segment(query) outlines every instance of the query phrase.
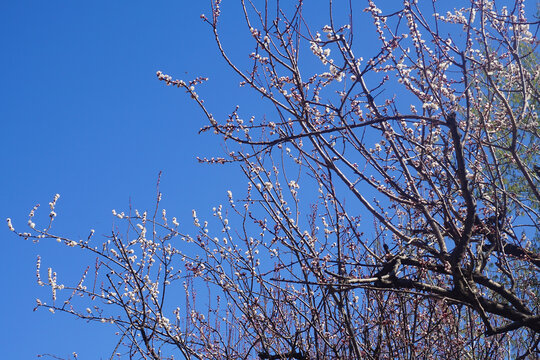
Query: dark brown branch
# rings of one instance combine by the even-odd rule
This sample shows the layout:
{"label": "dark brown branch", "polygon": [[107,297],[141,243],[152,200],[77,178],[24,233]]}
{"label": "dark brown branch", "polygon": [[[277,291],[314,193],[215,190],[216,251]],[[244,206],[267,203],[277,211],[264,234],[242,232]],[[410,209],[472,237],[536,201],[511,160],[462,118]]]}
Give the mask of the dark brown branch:
{"label": "dark brown branch", "polygon": [[300,360],[306,360],[309,358],[302,352],[292,351],[290,352],[270,355],[269,353],[265,352],[258,352],[260,353],[258,355],[260,359],[275,360],[295,359]]}

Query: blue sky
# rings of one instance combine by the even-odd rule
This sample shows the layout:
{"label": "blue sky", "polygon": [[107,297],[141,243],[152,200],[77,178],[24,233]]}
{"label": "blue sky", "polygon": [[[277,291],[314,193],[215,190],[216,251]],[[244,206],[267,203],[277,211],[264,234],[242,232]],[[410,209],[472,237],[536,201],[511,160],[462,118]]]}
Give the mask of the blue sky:
{"label": "blue sky", "polygon": [[226,72],[224,62],[219,60],[209,27],[202,22],[198,15],[207,11],[207,1],[130,1],[47,1],[5,1],[0,4],[1,68],[0,99],[2,175],[0,179],[0,235],[4,245],[4,260],[0,265],[4,289],[1,304],[0,348],[5,359],[31,359],[41,352],[67,356],[76,350],[85,359],[107,358],[112,347],[111,327],[86,324],[73,318],[44,311],[31,312],[37,298],[49,296],[35,282],[35,264],[37,253],[43,256],[43,269],[53,265],[63,279],[80,276],[84,268],[79,254],[54,244],[34,244],[19,239],[7,230],[4,218],[11,217],[16,228],[26,232],[27,214],[36,203],[46,205],[56,193],[61,193],[56,230],[74,238],[85,237],[91,228],[105,235],[113,225],[111,209],[125,210],[131,201],[138,209],[151,208],[155,198],[155,186],[159,170],[163,171],[161,189],[164,194],[164,205],[171,215],[190,220],[193,207],[208,211],[218,202],[226,202],[226,191],[236,181],[231,167],[214,167],[198,164],[195,155],[217,155],[221,152],[220,139],[197,134],[203,120],[199,111],[180,90],[169,88],[156,79],[157,69],[187,79],[200,75],[211,77],[216,90],[205,87],[206,94],[217,113],[232,110],[239,82]]}
{"label": "blue sky", "polygon": [[[213,41],[211,29],[200,20],[200,14],[209,12],[207,1],[59,1],[21,1],[0,3],[1,58],[0,115],[2,127],[0,143],[3,171],[0,180],[0,219],[11,218],[18,231],[26,231],[27,214],[37,202],[45,206],[57,192],[61,194],[57,209],[58,216],[54,226],[58,233],[76,239],[87,237],[91,228],[106,236],[114,225],[111,209],[126,210],[131,202],[137,209],[152,209],[155,201],[155,186],[159,171],[163,171],[161,190],[164,194],[163,206],[182,223],[191,223],[191,210],[195,208],[202,218],[211,214],[211,208],[226,201],[226,190],[242,193],[247,182],[235,166],[211,166],[198,164],[196,156],[220,156],[222,149],[221,140],[211,135],[196,135],[204,123],[201,112],[181,90],[168,87],[157,80],[155,73],[160,70],[177,78],[188,80],[200,75],[210,77],[210,82],[201,88],[200,93],[215,116],[221,119],[240,102],[244,117],[252,113],[261,115],[265,110],[258,97],[250,97],[247,90],[238,87],[239,79],[228,70]],[[30,359],[41,353],[50,353],[65,357],[76,351],[82,359],[107,358],[114,345],[113,327],[89,324],[61,314],[52,315],[44,310],[32,312],[37,297],[47,299],[51,295],[36,284],[35,265],[37,254],[42,255],[42,272],[50,266],[59,273],[59,282],[66,283],[77,280],[92,259],[82,256],[78,251],[44,241],[38,245],[19,239],[3,225],[0,230],[5,252],[0,267],[3,278],[4,294],[1,298],[0,348],[5,359]],[[238,2],[224,2],[221,23],[225,46],[235,60],[245,59],[252,50],[245,27],[237,19]],[[328,22],[326,1],[311,1],[305,15],[316,15],[317,23],[311,25],[320,28]],[[376,38],[362,35],[358,39],[362,53],[376,53]],[[369,22],[358,21],[357,28],[371,28]],[[47,211],[43,208],[42,219],[47,217]],[[360,13],[363,2],[355,9]]]}
{"label": "blue sky", "polygon": [[[239,103],[244,114],[264,112],[258,97],[249,97],[247,90],[238,87],[239,79],[228,70],[213,41],[211,30],[199,17],[201,13],[209,13],[208,1],[169,0],[156,2],[142,1],[19,1],[0,1],[0,75],[0,153],[2,157],[2,175],[0,179],[0,220],[10,217],[18,230],[26,231],[27,214],[37,202],[45,206],[57,192],[61,194],[54,228],[61,234],[76,239],[87,237],[91,228],[105,236],[114,225],[111,209],[125,211],[131,202],[137,209],[152,209],[155,201],[155,186],[159,171],[163,171],[161,190],[164,194],[163,204],[169,215],[178,217],[181,224],[191,223],[191,210],[195,208],[202,218],[211,214],[211,207],[227,201],[227,189],[240,194],[248,183],[235,166],[210,166],[197,163],[196,156],[220,156],[222,151],[221,139],[210,135],[197,135],[199,128],[205,124],[201,112],[181,90],[167,87],[154,74],[159,70],[186,81],[200,75],[210,77],[210,82],[202,87],[200,93],[216,117],[221,119]],[[3,223],[0,228],[0,238],[4,245],[4,258],[0,265],[3,282],[1,303],[0,349],[5,359],[31,359],[43,352],[65,357],[75,351],[84,359],[108,358],[114,343],[114,327],[89,324],[61,314],[52,315],[44,310],[32,312],[37,297],[45,299],[50,295],[36,285],[35,266],[37,254],[42,255],[42,269],[52,266],[59,274],[60,283],[76,280],[92,259],[83,257],[76,250],[46,242],[36,245],[18,238]],[[248,34],[243,25],[239,33],[237,1],[223,3],[222,28],[226,47],[235,59],[244,59],[252,50],[246,42]],[[370,35],[359,37],[361,56],[367,58],[375,53],[376,38]],[[318,16],[320,28],[327,22],[325,1],[311,1],[309,12]],[[359,21],[358,26],[372,28],[369,23]]]}
{"label": "blue sky", "polygon": [[[126,210],[131,202],[137,209],[152,209],[155,202],[155,186],[159,171],[163,171],[161,190],[164,194],[163,206],[182,223],[192,223],[191,210],[196,209],[200,216],[210,215],[212,207],[227,201],[226,191],[242,192],[247,182],[234,166],[210,166],[197,163],[196,156],[220,156],[222,151],[221,139],[210,135],[197,135],[199,128],[205,124],[201,112],[181,90],[167,87],[155,77],[157,69],[186,81],[200,75],[210,77],[210,82],[199,91],[216,117],[225,116],[241,101],[244,112],[263,114],[259,98],[250,98],[246,89],[238,88],[239,79],[230,72],[219,55],[209,27],[200,18],[201,13],[209,13],[209,2],[170,0],[157,2],[139,1],[22,1],[0,2],[1,79],[0,86],[0,151],[3,171],[0,180],[0,236],[4,246],[4,259],[0,264],[4,289],[1,304],[0,348],[5,359],[32,359],[38,354],[49,353],[65,357],[76,351],[82,359],[108,358],[114,345],[114,327],[90,324],[62,314],[53,315],[42,309],[33,313],[36,298],[49,299],[50,293],[36,284],[35,266],[37,254],[42,255],[42,273],[50,266],[59,273],[59,282],[77,281],[87,264],[92,264],[93,259],[82,256],[78,251],[46,241],[36,244],[20,239],[8,231],[4,221],[10,216],[17,231],[27,231],[27,214],[37,202],[45,208],[57,192],[61,194],[57,209],[58,216],[54,226],[58,234],[75,239],[86,238],[91,228],[96,230],[96,234],[107,235],[115,224],[111,209]],[[239,33],[238,2],[223,4],[222,26],[226,47],[235,59],[244,59],[253,49],[246,42],[248,34],[243,25]],[[311,13],[325,13],[325,9],[312,3]],[[47,209],[42,209],[41,219],[47,219]]]}

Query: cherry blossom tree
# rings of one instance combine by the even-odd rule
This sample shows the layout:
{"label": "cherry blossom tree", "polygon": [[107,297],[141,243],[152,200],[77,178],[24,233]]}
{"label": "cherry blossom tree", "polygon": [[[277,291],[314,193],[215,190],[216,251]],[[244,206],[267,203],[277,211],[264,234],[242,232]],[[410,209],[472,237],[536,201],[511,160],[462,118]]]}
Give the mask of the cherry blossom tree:
{"label": "cherry blossom tree", "polygon": [[[52,300],[36,304],[53,312],[66,312],[83,319],[114,324],[119,330],[119,342],[112,355],[144,359],[289,359],[534,358],[539,355],[540,325],[538,229],[540,196],[538,94],[539,69],[536,54],[538,22],[527,20],[524,1],[469,0],[456,10],[450,2],[401,2],[365,1],[362,13],[350,3],[328,1],[322,20],[305,15],[306,2],[240,1],[245,30],[253,40],[245,60],[236,60],[227,52],[220,29],[221,1],[212,0],[210,14],[201,16],[212,32],[219,52],[243,85],[267,104],[265,117],[243,113],[239,105],[226,119],[215,118],[197,91],[207,78],[184,81],[158,71],[158,80],[184,90],[201,110],[207,122],[200,130],[222,136],[226,149],[222,157],[199,159],[214,164],[234,163],[249,182],[244,195],[227,194],[228,202],[213,209],[214,219],[202,219],[193,211],[194,232],[159,208],[161,194],[158,187],[156,208],[150,212],[112,212],[126,225],[105,239],[72,240],[51,231],[58,194],[50,204],[50,226],[40,231],[32,219],[37,207],[29,214],[30,232],[17,232],[8,218],[8,226],[22,237],[41,241],[52,239],[95,255],[98,259],[76,285],[61,285],[50,268],[46,280],[38,273],[38,284],[51,288]],[[374,53],[362,49],[355,26],[369,18],[379,45]],[[312,25],[320,20],[328,21],[323,27]]]}

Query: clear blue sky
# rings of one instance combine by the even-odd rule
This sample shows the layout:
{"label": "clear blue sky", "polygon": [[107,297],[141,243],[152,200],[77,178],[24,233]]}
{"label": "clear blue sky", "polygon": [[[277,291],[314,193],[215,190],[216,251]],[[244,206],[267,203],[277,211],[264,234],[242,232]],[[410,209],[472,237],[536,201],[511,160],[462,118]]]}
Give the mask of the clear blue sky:
{"label": "clear blue sky", "polygon": [[85,237],[91,228],[105,235],[113,224],[111,209],[126,210],[130,200],[138,209],[151,208],[155,198],[155,184],[159,170],[163,170],[162,187],[165,206],[171,215],[191,221],[191,208],[209,213],[212,206],[226,201],[226,190],[238,181],[232,168],[199,165],[195,155],[218,155],[221,150],[219,138],[197,134],[203,120],[199,111],[180,90],[167,87],[156,79],[157,69],[187,80],[199,75],[211,77],[214,88],[206,87],[204,93],[217,114],[232,110],[238,96],[238,82],[226,72],[224,63],[218,57],[209,29],[198,16],[208,10],[206,1],[36,1],[0,2],[1,81],[0,86],[0,152],[2,159],[2,175],[0,179],[0,236],[3,243],[4,255],[0,267],[3,282],[1,298],[0,354],[3,359],[33,359],[38,353],[52,353],[66,357],[76,350],[83,359],[108,358],[114,340],[113,327],[90,325],[61,314],[52,315],[44,310],[32,312],[36,297],[46,298],[50,295],[37,285],[35,279],[35,261],[38,253],[43,256],[43,270],[52,265],[64,280],[79,277],[84,267],[78,253],[53,244],[36,245],[19,239],[7,230],[4,219],[10,216],[19,230],[26,231],[27,214],[36,202],[45,206],[57,192],[61,194],[56,229],[61,233],[76,238]]}
{"label": "clear blue sky", "polygon": [[[37,253],[42,256],[42,273],[50,266],[59,273],[59,283],[77,279],[91,259],[81,257],[79,251],[44,242],[39,245],[19,239],[7,230],[4,218],[11,217],[17,230],[26,231],[27,214],[36,203],[46,206],[56,193],[61,193],[55,230],[76,240],[87,237],[89,229],[96,229],[97,234],[107,234],[113,225],[112,209],[127,210],[130,201],[137,209],[151,209],[155,200],[155,185],[159,171],[163,171],[161,190],[164,194],[163,206],[182,223],[191,223],[191,210],[195,208],[202,217],[210,214],[212,206],[226,202],[226,191],[242,192],[247,182],[235,167],[200,165],[195,156],[220,156],[222,149],[220,139],[210,135],[196,135],[199,128],[205,124],[201,113],[181,90],[167,87],[155,78],[157,69],[186,81],[200,75],[210,77],[210,83],[201,88],[201,94],[216,117],[222,117],[240,103],[245,114],[262,112],[258,98],[249,98],[219,56],[209,27],[199,19],[201,13],[209,13],[208,1],[167,0],[163,1],[17,1],[0,1],[0,106],[2,174],[0,182],[0,236],[5,251],[0,265],[3,291],[0,300],[0,356],[5,359],[33,359],[39,353],[51,353],[65,357],[76,351],[82,359],[108,358],[114,343],[114,327],[88,324],[61,314],[52,315],[44,310],[32,312],[36,297],[47,299],[51,296],[35,283],[35,264]],[[226,47],[235,59],[245,59],[252,49],[245,41],[247,33],[236,18],[238,1],[224,2],[222,23]],[[318,15],[321,28],[327,21],[325,0],[309,2],[312,14]],[[361,55],[367,59],[376,39],[372,32],[359,38]],[[356,25],[372,28],[367,21]],[[358,14],[366,2],[356,5]]]}
{"label": "clear blue sky", "polygon": [[[75,239],[86,238],[90,229],[96,229],[97,234],[107,235],[113,226],[112,209],[127,210],[130,201],[138,209],[151,209],[155,201],[155,185],[159,171],[163,171],[161,189],[164,194],[163,204],[171,216],[177,216],[181,223],[191,223],[191,209],[196,209],[200,215],[210,214],[212,206],[226,202],[226,191],[242,192],[247,182],[234,167],[200,165],[195,156],[220,156],[222,149],[220,139],[210,135],[196,135],[204,123],[200,112],[181,90],[167,87],[155,77],[157,70],[188,80],[200,75],[210,77],[210,83],[201,88],[201,94],[216,117],[226,115],[240,102],[245,112],[261,112],[259,98],[249,99],[247,91],[238,87],[238,78],[229,71],[219,56],[210,29],[199,17],[201,13],[209,14],[208,1],[169,0],[157,2],[141,1],[19,1],[0,2],[0,72],[0,152],[2,159],[2,175],[0,179],[0,237],[3,242],[4,258],[0,265],[3,289],[1,298],[0,354],[5,359],[33,359],[37,354],[50,353],[65,357],[76,351],[82,359],[108,358],[114,344],[114,327],[89,324],[62,314],[52,315],[44,310],[32,312],[36,298],[49,299],[50,293],[36,284],[35,265],[37,254],[42,255],[42,274],[50,266],[59,273],[59,282],[68,283],[79,278],[91,258],[83,258],[78,251],[45,241],[38,245],[20,239],[6,229],[5,218],[10,217],[18,231],[26,231],[27,214],[37,202],[46,208],[56,192],[61,194],[55,228],[59,234]],[[253,49],[243,41],[249,35],[243,25],[239,33],[238,2],[223,4],[222,23],[226,46],[236,59],[244,59]],[[313,4],[311,11],[324,14],[326,9]]]}

